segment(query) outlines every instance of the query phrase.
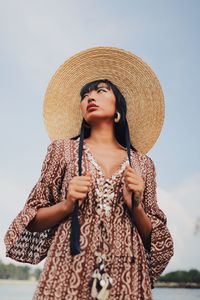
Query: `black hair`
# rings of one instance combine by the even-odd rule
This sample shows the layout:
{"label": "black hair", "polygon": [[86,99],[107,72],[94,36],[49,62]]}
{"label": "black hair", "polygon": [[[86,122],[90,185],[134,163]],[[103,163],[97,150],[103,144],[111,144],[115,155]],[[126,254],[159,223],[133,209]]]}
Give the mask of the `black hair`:
{"label": "black hair", "polygon": [[[88,83],[83,86],[80,92],[81,100],[85,94],[93,90],[97,90],[100,83],[104,83],[107,85],[108,89],[112,89],[116,99],[116,109],[120,114],[120,119],[118,123],[114,123],[114,130],[115,136],[117,140],[123,147],[127,148],[127,152],[130,166],[131,166],[131,160],[130,149],[136,152],[136,150],[131,143],[130,138],[129,128],[126,116],[127,112],[127,108],[126,101],[124,97],[118,87],[110,81],[106,79],[98,79],[100,80],[93,81]],[[71,254],[74,255],[80,253],[80,241],[79,243],[80,235],[80,226],[78,220],[78,202],[77,200],[72,216],[72,222],[71,239],[70,243],[71,247]],[[80,137],[78,152],[78,173],[80,177],[82,174],[82,163],[83,141],[84,139],[89,137],[91,130],[89,125],[83,118],[82,122],[79,135],[78,135],[70,139],[75,140]],[[134,204],[134,195],[132,198],[132,207]]]}
{"label": "black hair", "polygon": [[[126,101],[124,97],[117,86],[110,81],[106,79],[102,79],[94,81],[88,83],[83,86],[80,92],[80,93],[81,100],[85,94],[93,90],[97,90],[100,83],[104,83],[107,85],[108,89],[112,89],[116,99],[116,109],[120,114],[120,120],[118,123],[114,123],[115,135],[115,136],[117,140],[123,147],[127,147],[127,142],[125,134],[126,130],[128,126],[127,119],[126,120],[127,108]],[[84,132],[84,138],[88,138],[90,135],[90,128],[85,120],[83,118]],[[81,133],[80,129],[80,134],[72,138],[72,139],[76,139],[80,137]],[[133,146],[130,142],[130,147],[132,150],[136,150]],[[129,141],[130,141],[130,137],[129,136]]]}

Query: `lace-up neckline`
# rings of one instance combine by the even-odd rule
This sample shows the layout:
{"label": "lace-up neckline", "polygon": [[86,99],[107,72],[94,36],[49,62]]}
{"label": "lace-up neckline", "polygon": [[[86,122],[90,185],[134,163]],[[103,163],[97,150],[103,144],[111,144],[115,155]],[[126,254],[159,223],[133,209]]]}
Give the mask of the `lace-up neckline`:
{"label": "lace-up neckline", "polygon": [[114,171],[114,172],[111,176],[107,177],[106,176],[104,171],[103,170],[103,169],[97,162],[90,150],[86,142],[84,140],[83,143],[83,148],[85,151],[88,157],[88,158],[93,164],[98,171],[101,176],[107,181],[112,181],[117,177],[121,175],[121,174],[124,170],[127,164],[129,164],[128,156],[126,154],[126,156],[120,164],[116,171]]}

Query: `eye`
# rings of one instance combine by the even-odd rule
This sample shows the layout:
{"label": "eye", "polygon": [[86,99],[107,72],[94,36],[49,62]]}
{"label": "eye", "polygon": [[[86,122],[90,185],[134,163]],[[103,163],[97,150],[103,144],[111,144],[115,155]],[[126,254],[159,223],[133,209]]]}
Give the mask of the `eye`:
{"label": "eye", "polygon": [[107,92],[107,90],[103,88],[99,88],[97,91],[98,93],[102,91],[105,92]]}
{"label": "eye", "polygon": [[81,101],[84,100],[85,97],[89,95],[88,94],[84,94],[81,98]]}

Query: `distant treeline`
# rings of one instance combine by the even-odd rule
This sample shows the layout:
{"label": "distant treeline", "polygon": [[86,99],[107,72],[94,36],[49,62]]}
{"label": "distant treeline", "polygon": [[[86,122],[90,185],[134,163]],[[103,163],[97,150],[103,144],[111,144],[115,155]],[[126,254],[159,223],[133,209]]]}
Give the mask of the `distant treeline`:
{"label": "distant treeline", "polygon": [[[38,280],[42,270],[39,268],[34,269],[26,265],[25,266],[21,266],[15,265],[11,263],[9,264],[4,264],[0,259],[0,279],[11,279],[24,280],[28,280],[34,277],[37,281]],[[180,270],[168,273],[159,277],[159,282],[164,282],[169,283],[167,282],[188,283],[200,283],[200,273],[197,269],[192,269],[188,271],[182,271]]]}
{"label": "distant treeline", "polygon": [[160,276],[159,280],[160,282],[164,282],[168,283],[169,282],[186,283],[200,283],[200,273],[199,271],[195,269],[192,269],[188,271],[182,271],[180,270],[168,273],[164,275]]}
{"label": "distant treeline", "polygon": [[38,281],[41,271],[42,270],[38,268],[34,269],[26,265],[27,266],[21,266],[15,265],[11,263],[9,264],[4,264],[0,259],[0,279],[9,279],[24,280],[28,280],[32,278],[34,278]]}

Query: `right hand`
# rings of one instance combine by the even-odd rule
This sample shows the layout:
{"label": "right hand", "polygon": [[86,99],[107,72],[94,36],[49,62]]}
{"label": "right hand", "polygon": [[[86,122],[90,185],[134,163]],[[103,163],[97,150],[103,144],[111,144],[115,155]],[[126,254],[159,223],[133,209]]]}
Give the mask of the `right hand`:
{"label": "right hand", "polygon": [[76,176],[71,179],[68,186],[67,198],[65,201],[68,211],[71,212],[73,211],[76,201],[78,200],[81,202],[78,204],[82,205],[81,204],[85,199],[87,195],[89,188],[91,185],[91,176],[90,172],[86,172],[86,174],[81,176]]}

